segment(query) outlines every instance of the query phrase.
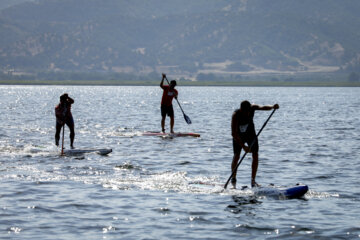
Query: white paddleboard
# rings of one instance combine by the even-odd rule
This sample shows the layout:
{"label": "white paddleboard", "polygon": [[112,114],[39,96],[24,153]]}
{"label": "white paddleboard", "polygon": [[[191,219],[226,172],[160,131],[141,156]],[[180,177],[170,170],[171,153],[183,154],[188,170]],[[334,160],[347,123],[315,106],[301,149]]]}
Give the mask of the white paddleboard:
{"label": "white paddleboard", "polygon": [[112,149],[97,149],[93,148],[95,149],[65,149],[64,151],[64,155],[78,155],[88,153],[96,153],[102,155],[106,155],[112,152]]}
{"label": "white paddleboard", "polygon": [[200,137],[200,134],[196,133],[188,132],[167,133],[159,132],[146,132],[142,133],[142,136],[155,136],[172,137],[188,137],[186,136],[195,137]]}

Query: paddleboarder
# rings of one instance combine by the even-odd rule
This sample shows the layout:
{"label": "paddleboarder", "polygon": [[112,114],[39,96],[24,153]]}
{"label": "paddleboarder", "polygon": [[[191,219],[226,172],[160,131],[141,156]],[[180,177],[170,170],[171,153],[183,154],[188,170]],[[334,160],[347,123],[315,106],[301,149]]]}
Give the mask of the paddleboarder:
{"label": "paddleboarder", "polygon": [[257,172],[258,166],[258,150],[259,148],[253,120],[254,115],[256,110],[267,110],[278,109],[280,105],[276,104],[271,106],[261,106],[253,104],[246,100],[241,102],[240,109],[235,110],[232,116],[232,120],[231,125],[233,141],[233,150],[234,154],[231,166],[233,174],[231,181],[235,188],[236,182],[236,174],[235,170],[240,157],[241,149],[243,149],[248,153],[252,152],[252,156],[253,160],[252,163],[251,186],[254,187],[259,186],[255,180]]}
{"label": "paddleboarder", "polygon": [[161,122],[162,132],[165,133],[165,122],[166,116],[167,114],[170,118],[170,133],[174,133],[173,129],[174,125],[174,112],[172,102],[173,98],[177,99],[178,93],[178,91],[174,88],[177,84],[175,80],[171,80],[169,85],[164,85],[164,80],[166,76],[163,72],[162,77],[162,79],[160,85],[160,86],[163,90],[163,93],[161,103],[161,114],[162,118]]}
{"label": "paddleboarder", "polygon": [[62,128],[65,124],[69,127],[70,131],[70,146],[73,150],[74,146],[73,146],[75,134],[74,127],[74,122],[73,117],[71,111],[71,106],[74,102],[74,100],[73,99],[69,97],[67,93],[64,93],[64,94],[60,96],[60,103],[55,107],[56,125],[55,142],[56,146],[59,146],[60,133]]}

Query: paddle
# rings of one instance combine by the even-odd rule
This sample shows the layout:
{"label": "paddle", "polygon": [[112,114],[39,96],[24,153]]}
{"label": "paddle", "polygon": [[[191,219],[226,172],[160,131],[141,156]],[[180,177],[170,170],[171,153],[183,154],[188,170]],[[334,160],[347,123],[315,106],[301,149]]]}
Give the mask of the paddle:
{"label": "paddle", "polygon": [[64,136],[65,124],[63,124],[63,128],[62,139],[62,144],[61,155],[64,155]]}
{"label": "paddle", "polygon": [[[183,114],[184,118],[187,123],[187,124],[191,124],[192,123],[190,119],[184,112],[178,100],[176,99],[178,98],[175,98]],[[165,77],[165,78],[169,85],[170,85],[170,84],[166,76]]]}
{"label": "paddle", "polygon": [[[255,139],[252,142],[249,147],[250,150],[251,148],[256,141],[257,138],[260,134],[276,110],[277,109],[274,109],[268,118],[265,122],[262,127],[257,134]],[[224,186],[224,189],[226,189],[228,184],[230,180],[233,176],[237,170],[239,166],[245,157],[247,153],[246,151],[243,156],[232,173]]]}

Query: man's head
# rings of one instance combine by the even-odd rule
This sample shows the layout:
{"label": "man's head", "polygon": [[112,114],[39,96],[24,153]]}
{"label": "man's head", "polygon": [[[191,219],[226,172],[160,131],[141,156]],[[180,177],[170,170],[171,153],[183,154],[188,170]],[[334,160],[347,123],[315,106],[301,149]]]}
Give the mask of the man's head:
{"label": "man's head", "polygon": [[170,84],[170,88],[174,88],[177,84],[175,80],[171,80]]}
{"label": "man's head", "polygon": [[68,94],[66,93],[64,93],[64,94],[60,96],[60,101],[61,103],[65,103],[66,102],[68,98]]}
{"label": "man's head", "polygon": [[249,111],[250,113],[251,106],[250,102],[246,100],[242,102],[241,103],[240,107],[241,111],[248,113]]}

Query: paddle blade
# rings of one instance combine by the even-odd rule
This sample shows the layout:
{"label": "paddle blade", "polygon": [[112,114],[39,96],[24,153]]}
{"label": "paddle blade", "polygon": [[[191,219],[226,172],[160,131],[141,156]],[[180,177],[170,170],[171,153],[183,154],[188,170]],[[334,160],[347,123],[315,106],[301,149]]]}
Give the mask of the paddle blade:
{"label": "paddle blade", "polygon": [[184,118],[187,123],[187,124],[191,124],[192,123],[189,117],[185,114],[184,113]]}

